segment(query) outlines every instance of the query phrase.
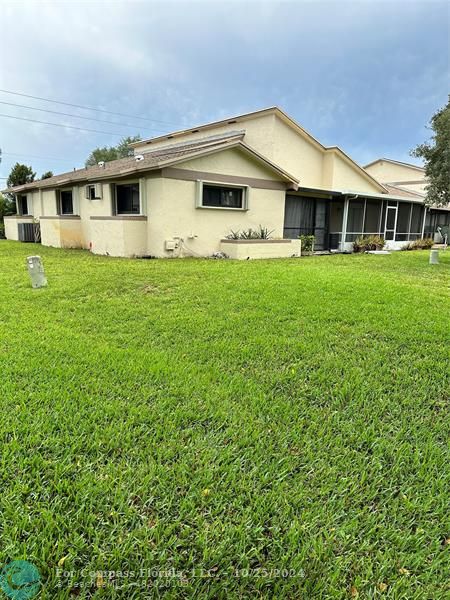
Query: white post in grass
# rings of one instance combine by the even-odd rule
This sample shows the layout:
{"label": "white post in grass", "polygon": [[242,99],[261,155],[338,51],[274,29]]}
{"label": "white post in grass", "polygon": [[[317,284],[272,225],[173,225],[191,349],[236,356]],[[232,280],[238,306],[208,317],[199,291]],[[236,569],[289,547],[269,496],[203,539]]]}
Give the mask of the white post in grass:
{"label": "white post in grass", "polygon": [[47,278],[46,280],[43,264],[39,256],[30,256],[26,259],[28,271],[31,279],[32,288],[41,288],[47,286]]}
{"label": "white post in grass", "polygon": [[430,251],[429,264],[439,264],[439,252],[437,249],[433,249]]}

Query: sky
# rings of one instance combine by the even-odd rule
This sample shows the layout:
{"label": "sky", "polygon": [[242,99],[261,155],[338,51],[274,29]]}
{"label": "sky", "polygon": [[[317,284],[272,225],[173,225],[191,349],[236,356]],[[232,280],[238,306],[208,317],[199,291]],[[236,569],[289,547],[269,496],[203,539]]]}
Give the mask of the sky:
{"label": "sky", "polygon": [[[381,156],[417,163],[408,152],[431,135],[426,126],[434,112],[446,103],[450,87],[449,50],[449,3],[432,0],[274,1],[139,1],[1,0],[0,9],[2,48],[0,59],[0,109],[1,187],[15,161],[31,165],[39,176],[48,169],[58,174],[82,166],[93,147],[116,144],[122,136],[139,134],[144,138],[275,105],[282,109],[325,145],[338,145],[361,165]],[[13,92],[108,111],[99,112],[8,93]],[[39,120],[64,126],[35,123]],[[45,111],[64,112],[69,116]]]}

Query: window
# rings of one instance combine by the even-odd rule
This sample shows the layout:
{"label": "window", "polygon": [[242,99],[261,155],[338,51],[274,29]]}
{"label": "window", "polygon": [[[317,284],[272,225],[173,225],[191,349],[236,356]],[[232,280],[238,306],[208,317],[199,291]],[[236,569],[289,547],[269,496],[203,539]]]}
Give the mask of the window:
{"label": "window", "polygon": [[17,205],[19,215],[27,215],[29,214],[28,207],[28,200],[27,195],[20,195],[18,198],[18,207]]}
{"label": "window", "polygon": [[59,209],[58,213],[62,215],[73,215],[73,199],[72,190],[61,190],[59,193]]}
{"label": "window", "polygon": [[101,199],[102,197],[101,184],[90,184],[85,187],[85,195],[88,200],[92,200]]}
{"label": "window", "polygon": [[202,189],[201,202],[200,206],[214,208],[241,209],[246,209],[246,187],[232,187],[208,184],[203,184]]}
{"label": "window", "polygon": [[136,214],[140,214],[140,208],[139,183],[133,183],[131,184],[120,184],[115,185],[115,211],[117,215]]}

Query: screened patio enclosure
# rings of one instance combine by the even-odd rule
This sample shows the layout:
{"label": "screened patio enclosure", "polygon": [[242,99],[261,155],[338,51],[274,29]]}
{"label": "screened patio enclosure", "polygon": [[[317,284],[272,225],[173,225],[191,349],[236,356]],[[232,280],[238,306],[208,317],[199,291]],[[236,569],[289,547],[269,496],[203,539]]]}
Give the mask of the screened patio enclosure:
{"label": "screened patio enclosure", "polygon": [[425,208],[423,204],[393,200],[360,197],[356,198],[335,195],[328,198],[316,198],[307,196],[288,194],[286,198],[285,209],[284,238],[296,238],[302,235],[315,235],[315,250],[343,250],[350,249],[352,244],[359,236],[379,235],[389,242],[405,242],[423,237],[425,225]]}
{"label": "screened patio enclosure", "polygon": [[326,250],[329,246],[329,200],[324,199],[293,195],[287,195],[285,203],[284,238],[296,239],[303,235],[315,235],[315,250]]}

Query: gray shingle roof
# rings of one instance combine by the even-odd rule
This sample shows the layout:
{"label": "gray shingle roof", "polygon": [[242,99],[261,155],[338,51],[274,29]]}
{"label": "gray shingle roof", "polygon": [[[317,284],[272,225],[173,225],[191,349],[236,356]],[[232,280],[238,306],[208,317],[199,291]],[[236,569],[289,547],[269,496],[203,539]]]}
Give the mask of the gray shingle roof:
{"label": "gray shingle roof", "polygon": [[404,188],[404,187],[386,183],[382,184],[388,189],[389,195],[398,196],[402,196],[406,198],[413,198],[422,199],[426,196],[424,193],[416,192],[412,190]]}
{"label": "gray shingle roof", "polygon": [[[244,137],[245,131],[235,131],[213,136],[194,141],[165,146],[143,154],[106,162],[101,167],[99,164],[67,172],[42,180],[38,180],[31,183],[15,187],[5,191],[17,192],[35,189],[60,187],[72,183],[97,180],[123,176],[137,172],[152,170],[165,166],[169,163],[193,156],[205,150],[212,150],[235,143]],[[142,157],[139,161],[136,157]]]}

